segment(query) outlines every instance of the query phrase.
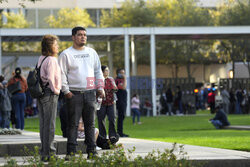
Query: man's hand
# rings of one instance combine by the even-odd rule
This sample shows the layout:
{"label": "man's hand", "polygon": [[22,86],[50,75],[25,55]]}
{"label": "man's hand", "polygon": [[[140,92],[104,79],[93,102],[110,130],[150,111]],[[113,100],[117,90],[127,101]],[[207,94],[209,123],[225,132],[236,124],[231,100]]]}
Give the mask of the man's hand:
{"label": "man's hand", "polygon": [[73,97],[73,93],[71,92],[67,93],[69,94],[65,94],[65,98],[69,98],[68,99]]}
{"label": "man's hand", "polygon": [[99,90],[97,90],[97,97],[105,98],[103,97],[105,97],[105,93],[103,89]]}

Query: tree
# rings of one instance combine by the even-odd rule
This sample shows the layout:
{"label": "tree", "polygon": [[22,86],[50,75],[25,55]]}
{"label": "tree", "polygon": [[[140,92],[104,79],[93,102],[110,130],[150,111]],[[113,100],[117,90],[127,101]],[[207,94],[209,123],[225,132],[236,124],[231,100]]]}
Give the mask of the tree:
{"label": "tree", "polygon": [[[3,12],[2,14],[6,17],[7,21],[6,23],[2,23],[1,27],[4,28],[27,28],[32,24],[26,20],[24,16],[21,12],[16,14],[11,12],[12,13]],[[18,51],[32,51],[37,50],[38,46],[38,45],[34,43],[30,44],[29,44],[26,42],[3,42],[2,48],[3,46],[3,51],[9,51],[13,52]]]}
{"label": "tree", "polygon": [[[103,16],[101,18],[101,26],[106,27],[125,27],[158,26],[205,26],[213,24],[211,17],[210,10],[198,7],[193,0],[184,0],[180,1],[172,0],[154,0],[146,2],[142,0],[137,1],[133,0],[128,0],[123,3],[120,9],[115,8],[110,11],[102,11]],[[176,70],[174,75],[174,71],[172,76],[178,77],[178,67],[181,65],[187,65],[188,76],[191,76],[190,64],[196,62],[197,58],[202,57],[206,53],[205,49],[199,48],[201,47],[200,42],[174,41],[166,41],[162,40],[159,42],[157,42],[157,63],[170,64],[174,64]],[[148,45],[144,44],[143,45],[144,41],[136,40],[136,46],[137,50],[140,50],[140,53],[137,52],[136,57],[143,62],[148,63],[150,59],[145,59],[145,55],[149,55],[149,49]],[[122,56],[121,50],[115,51],[115,53]]]}
{"label": "tree", "polygon": [[85,9],[81,9],[77,7],[72,9],[66,8],[60,9],[57,14],[57,16],[51,15],[49,17],[45,18],[46,22],[48,23],[50,27],[55,28],[71,28],[76,26],[91,27],[95,27],[95,25],[93,21],[91,20],[90,16]]}
{"label": "tree", "polygon": [[194,0],[151,0],[153,1],[148,1],[148,7],[152,9],[156,15],[156,20],[157,18],[159,25],[157,26],[205,26],[212,25],[212,20],[208,9],[199,7],[198,8]]}
{"label": "tree", "polygon": [[140,1],[132,0],[128,0],[121,4],[123,5],[118,10],[115,6],[111,11],[102,10],[101,25],[101,27],[143,27],[152,26],[156,25],[157,19],[156,21],[155,16],[156,14],[151,9],[147,7],[147,5],[144,0],[138,0]]}
{"label": "tree", "polygon": [[[77,7],[72,9],[66,8],[60,9],[55,17],[53,14],[45,18],[45,20],[49,25],[52,28],[72,28],[76,26],[91,27],[95,27],[95,25],[93,21],[91,20],[90,16],[85,9],[81,9]],[[66,49],[67,48],[73,44],[70,42],[60,42],[60,50]]]}
{"label": "tree", "polygon": [[[216,24],[221,26],[236,25],[250,25],[250,0],[246,0],[242,1],[238,0],[232,0],[218,8],[218,16],[216,20]],[[248,68],[249,73],[250,75],[250,63],[249,65],[250,57],[250,44],[249,40],[245,39],[231,39],[229,40],[224,40],[219,42],[219,45],[217,45],[219,51],[220,51],[217,55],[221,57],[226,58],[227,62],[232,62],[233,64],[233,72],[234,70],[234,65],[236,61],[241,61],[245,63],[245,64]]]}
{"label": "tree", "polygon": [[2,28],[27,28],[32,24],[26,20],[24,16],[21,12],[16,14],[12,12],[8,13],[6,12],[1,13],[6,17],[7,21],[7,22],[2,24]]}
{"label": "tree", "polygon": [[[156,14],[157,23],[161,23],[156,26],[208,26],[213,24],[211,13],[209,9],[202,8],[198,7],[193,0],[184,0],[180,1],[170,0],[153,0],[149,1],[148,5]],[[175,41],[161,42],[157,46],[163,50],[161,57],[161,62],[165,62],[165,64],[174,64],[175,72],[175,77],[178,77],[178,68],[182,65],[186,65],[188,77],[190,78],[193,72],[191,71],[190,67],[192,63],[201,63],[201,60],[206,59],[204,56],[207,48],[205,44],[209,44],[209,42],[205,42],[194,40],[186,40],[179,41]]]}

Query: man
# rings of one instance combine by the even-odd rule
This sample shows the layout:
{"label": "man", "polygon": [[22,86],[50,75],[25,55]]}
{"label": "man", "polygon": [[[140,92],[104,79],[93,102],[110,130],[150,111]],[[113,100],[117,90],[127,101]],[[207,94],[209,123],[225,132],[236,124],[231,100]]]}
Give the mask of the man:
{"label": "man", "polygon": [[123,133],[123,122],[125,118],[127,103],[127,93],[126,89],[127,83],[125,72],[125,70],[123,69],[117,69],[117,75],[116,82],[118,90],[116,94],[117,94],[117,100],[116,104],[118,113],[117,127],[117,131],[120,137],[128,137],[129,135]]}
{"label": "man", "polygon": [[175,87],[177,88],[177,98],[176,98],[178,106],[179,113],[178,114],[182,115],[183,114],[182,101],[182,92],[180,86]]}
{"label": "man", "polygon": [[86,29],[82,27],[76,27],[72,29],[72,34],[73,46],[70,47],[62,52],[59,58],[59,64],[61,68],[62,74],[62,92],[64,93],[66,101],[68,116],[67,143],[67,154],[66,159],[68,159],[69,155],[73,155],[76,153],[77,139],[77,130],[80,117],[84,118],[83,119],[85,132],[85,141],[87,148],[88,158],[91,158],[97,155],[96,149],[95,136],[95,124],[94,117],[96,109],[96,95],[102,97],[104,96],[103,85],[103,77],[101,69],[101,65],[99,57],[95,50],[86,46],[87,36]]}
{"label": "man", "polygon": [[230,100],[229,101],[230,97],[230,96],[228,92],[225,87],[223,87],[221,93],[222,98],[223,102],[223,109],[226,114],[229,114],[229,110]]}
{"label": "man", "polygon": [[216,104],[215,109],[216,114],[214,118],[209,120],[211,121],[210,122],[217,128],[215,129],[220,129],[224,127],[225,126],[229,126],[230,124],[225,113],[221,108],[221,105],[220,104]]}

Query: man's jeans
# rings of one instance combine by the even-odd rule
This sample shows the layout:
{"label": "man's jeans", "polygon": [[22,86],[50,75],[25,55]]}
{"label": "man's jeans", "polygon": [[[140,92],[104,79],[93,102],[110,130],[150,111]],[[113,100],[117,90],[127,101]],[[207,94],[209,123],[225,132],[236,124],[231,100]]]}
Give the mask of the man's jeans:
{"label": "man's jeans", "polygon": [[52,154],[56,152],[56,148],[55,148],[53,143],[55,132],[55,127],[57,110],[58,96],[49,90],[45,90],[45,92],[44,96],[38,99],[38,105],[40,124],[40,130],[41,150],[41,155],[44,157],[48,157]]}
{"label": "man's jeans", "polygon": [[99,131],[99,135],[106,139],[106,129],[105,124],[106,120],[105,122],[106,115],[107,115],[109,122],[109,138],[113,136],[116,137],[117,133],[116,135],[115,124],[115,118],[114,105],[106,106],[102,105],[100,110],[97,111],[98,121]]}
{"label": "man's jeans", "polygon": [[216,128],[217,129],[221,129],[223,124],[222,125],[221,121],[217,120],[211,120],[211,122]]}
{"label": "man's jeans", "polygon": [[73,97],[69,99],[66,99],[68,116],[68,120],[67,139],[67,155],[74,154],[76,153],[77,139],[77,131],[80,117],[82,116],[84,124],[85,138],[85,142],[87,146],[87,153],[92,153],[96,151],[95,132],[95,123],[94,118],[95,120],[96,102],[96,91],[94,90],[91,90],[82,92],[74,91],[70,91],[73,93]]}

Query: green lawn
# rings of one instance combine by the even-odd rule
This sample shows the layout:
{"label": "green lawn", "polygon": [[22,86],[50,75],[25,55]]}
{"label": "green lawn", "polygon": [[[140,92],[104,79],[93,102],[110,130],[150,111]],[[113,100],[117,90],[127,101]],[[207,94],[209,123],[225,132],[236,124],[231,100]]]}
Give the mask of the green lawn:
{"label": "green lawn", "polygon": [[[206,111],[199,111],[199,115],[189,116],[174,116],[144,117],[140,117],[143,124],[139,125],[133,125],[131,116],[126,118],[124,124],[124,132],[129,135],[133,138],[137,138],[153,140],[169,142],[175,142],[185,144],[204,146],[219,148],[223,148],[246,151],[250,151],[250,131],[244,130],[217,130],[207,121],[215,115],[211,115]],[[250,115],[229,115],[229,120],[232,125],[250,125]],[[29,118],[25,120],[25,130],[39,132],[39,125],[38,118]],[[56,134],[61,136],[60,123],[59,118],[57,120],[57,125]]]}

